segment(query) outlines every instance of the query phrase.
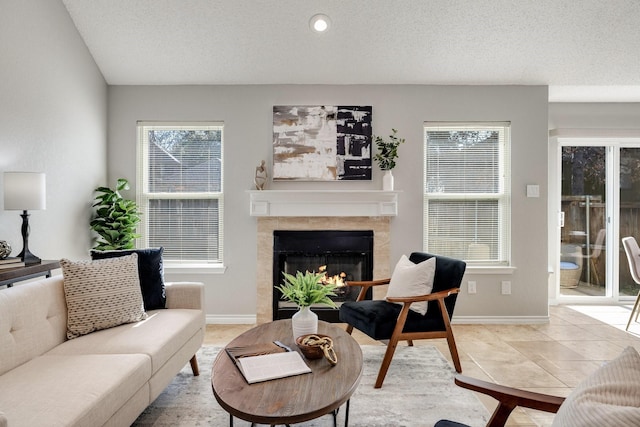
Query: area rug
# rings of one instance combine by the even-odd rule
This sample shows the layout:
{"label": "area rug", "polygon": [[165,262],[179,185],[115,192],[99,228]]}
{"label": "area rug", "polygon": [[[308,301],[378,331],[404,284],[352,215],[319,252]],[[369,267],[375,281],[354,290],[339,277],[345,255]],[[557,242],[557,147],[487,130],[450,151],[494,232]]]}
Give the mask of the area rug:
{"label": "area rug", "polygon": [[[445,418],[479,427],[484,426],[489,418],[489,412],[473,393],[454,384],[453,379],[455,371],[436,348],[428,345],[410,347],[405,345],[398,346],[382,388],[377,390],[373,387],[386,347],[371,345],[362,346],[364,360],[363,375],[359,387],[351,398],[349,417],[349,425],[353,427],[394,426],[432,426],[439,420]],[[229,426],[229,414],[220,407],[212,394],[210,374],[213,360],[219,351],[220,347],[204,346],[197,354],[201,375],[194,378],[188,363],[167,388],[138,418],[133,425],[137,427],[154,426],[162,427]],[[333,426],[333,417],[328,415],[296,426]],[[338,426],[344,425],[344,407],[338,412]],[[250,423],[234,418],[234,426],[245,427]]]}

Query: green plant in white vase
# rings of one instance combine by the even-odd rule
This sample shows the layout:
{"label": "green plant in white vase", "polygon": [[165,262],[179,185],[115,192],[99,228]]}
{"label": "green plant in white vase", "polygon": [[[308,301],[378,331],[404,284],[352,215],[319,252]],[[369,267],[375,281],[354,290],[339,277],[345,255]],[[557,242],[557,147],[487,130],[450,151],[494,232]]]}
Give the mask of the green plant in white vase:
{"label": "green plant in white vase", "polygon": [[317,328],[318,316],[310,310],[311,305],[316,304],[322,304],[327,305],[333,308],[337,308],[336,303],[329,297],[336,296],[335,291],[336,285],[324,282],[326,275],[322,271],[317,273],[307,271],[304,273],[297,271],[295,275],[290,274],[283,272],[284,280],[284,284],[275,287],[282,293],[282,299],[290,301],[296,304],[301,309],[292,316],[292,322],[293,336],[294,340],[301,335],[312,334],[317,334]]}
{"label": "green plant in white vase", "polygon": [[383,179],[383,190],[388,191],[393,190],[393,177],[391,170],[395,168],[398,155],[398,149],[399,145],[405,142],[405,139],[397,137],[397,129],[392,129],[392,134],[386,139],[379,136],[374,136],[374,140],[378,151],[374,157],[374,159],[378,164],[381,170],[385,172]]}

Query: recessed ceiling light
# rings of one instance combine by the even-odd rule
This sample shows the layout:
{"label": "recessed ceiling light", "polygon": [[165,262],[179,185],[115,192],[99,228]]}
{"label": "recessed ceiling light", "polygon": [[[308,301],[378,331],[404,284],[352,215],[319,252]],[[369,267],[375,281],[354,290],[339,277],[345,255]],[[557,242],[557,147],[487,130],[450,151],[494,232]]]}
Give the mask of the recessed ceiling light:
{"label": "recessed ceiling light", "polygon": [[329,17],[324,14],[315,14],[310,20],[309,24],[311,29],[316,32],[321,33],[326,32],[330,27],[331,22]]}

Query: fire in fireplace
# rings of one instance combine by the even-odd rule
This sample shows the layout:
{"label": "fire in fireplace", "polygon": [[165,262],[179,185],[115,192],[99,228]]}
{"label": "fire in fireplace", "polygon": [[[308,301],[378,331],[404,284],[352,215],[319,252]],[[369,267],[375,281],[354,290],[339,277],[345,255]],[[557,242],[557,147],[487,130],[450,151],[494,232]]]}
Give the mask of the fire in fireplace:
{"label": "fire in fireplace", "polygon": [[[296,271],[314,271],[319,272],[325,269],[327,280],[348,281],[373,280],[373,230],[311,230],[307,231],[289,230],[274,230],[273,277],[273,320],[289,318],[297,311],[297,307],[292,303],[281,300],[281,293],[275,286],[281,285],[284,281],[282,272],[295,275]],[[332,298],[338,306],[343,302],[355,300],[359,292],[360,288],[341,286],[336,291],[337,296]],[[338,312],[334,309],[322,306],[313,306],[312,310],[318,314],[319,319],[331,322],[338,322]]]}

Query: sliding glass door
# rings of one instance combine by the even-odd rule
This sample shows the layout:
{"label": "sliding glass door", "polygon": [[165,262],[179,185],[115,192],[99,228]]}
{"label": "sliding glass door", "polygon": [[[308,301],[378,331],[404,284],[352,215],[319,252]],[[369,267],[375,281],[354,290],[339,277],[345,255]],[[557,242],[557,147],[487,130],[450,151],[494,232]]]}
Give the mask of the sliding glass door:
{"label": "sliding glass door", "polygon": [[606,296],[608,279],[606,259],[607,210],[607,148],[599,146],[561,146],[562,161],[561,184],[561,208],[563,219],[560,240],[560,295],[581,296]]}
{"label": "sliding glass door", "polygon": [[[619,235],[621,239],[628,236],[634,236],[640,243],[640,148],[632,147],[624,147],[620,149],[619,215]],[[634,298],[638,293],[638,286],[633,280],[630,273],[625,252],[621,245],[619,245],[619,282],[618,291],[621,298],[633,296]]]}
{"label": "sliding glass door", "polygon": [[560,171],[559,175],[560,211],[558,295],[560,299],[589,301],[600,300],[624,301],[636,296],[639,288],[631,277],[625,253],[620,241],[623,237],[632,236],[640,241],[640,139],[589,138],[559,139]]}

